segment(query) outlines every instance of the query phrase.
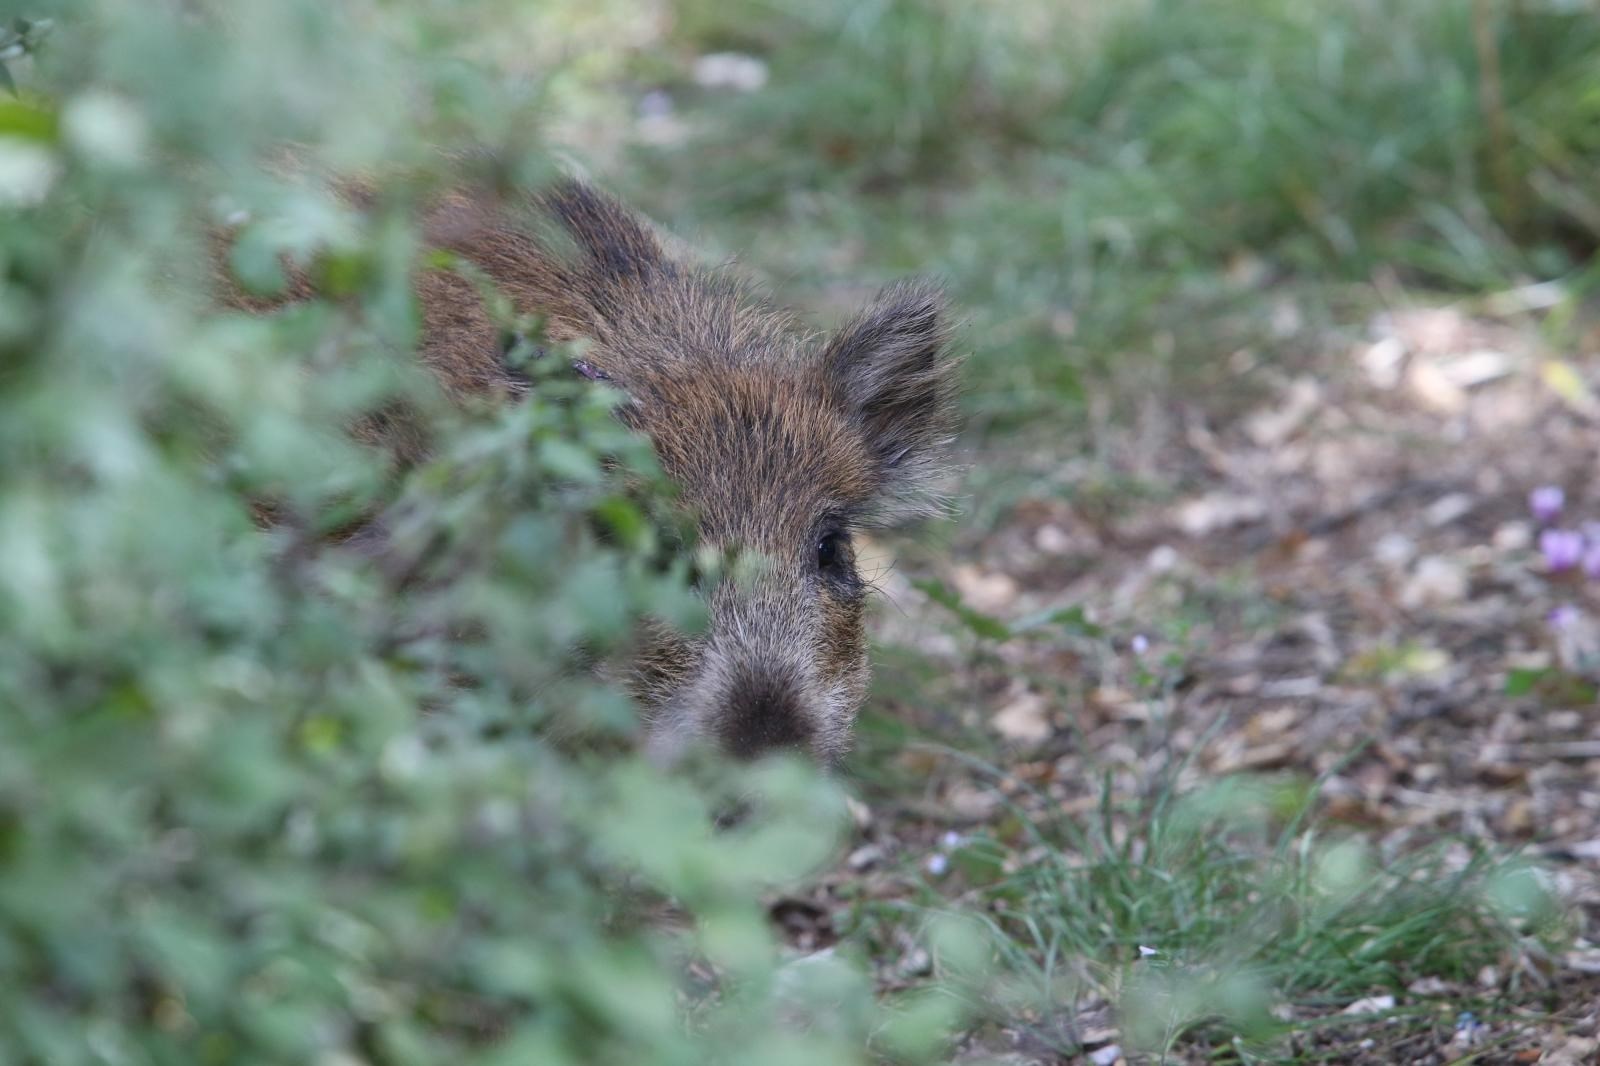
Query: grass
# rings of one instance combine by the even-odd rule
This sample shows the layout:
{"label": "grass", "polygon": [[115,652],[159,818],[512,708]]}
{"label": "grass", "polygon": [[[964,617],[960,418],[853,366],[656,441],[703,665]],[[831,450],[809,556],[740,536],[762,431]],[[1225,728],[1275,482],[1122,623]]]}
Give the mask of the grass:
{"label": "grass", "polygon": [[[1015,0],[975,7],[934,0],[811,4],[685,4],[674,43],[686,53],[732,46],[758,51],[772,66],[769,86],[751,94],[704,92],[667,67],[651,73],[677,99],[690,127],[687,143],[645,151],[634,191],[661,216],[743,255],[799,304],[822,306],[839,276],[875,282],[911,270],[943,276],[970,317],[975,369],[970,405],[980,432],[1008,435],[1042,418],[1081,409],[1085,393],[1114,381],[1134,392],[1164,363],[1214,383],[1216,355],[1271,337],[1259,279],[1324,284],[1398,272],[1414,283],[1472,291],[1569,273],[1586,261],[1599,232],[1592,58],[1600,47],[1600,24],[1570,5],[1429,0],[1217,0],[1204,4],[1151,0],[1096,14],[1094,6]],[[1481,33],[1493,43],[1497,78],[1485,85]],[[1320,301],[1315,291],[1300,294],[1313,314]]]}
{"label": "grass", "polygon": [[[1313,1031],[1360,997],[1404,992],[1419,977],[1450,981],[1453,992],[1438,1007],[1495,1019],[1510,1005],[1460,992],[1484,966],[1503,965],[1525,939],[1558,932],[1557,911],[1533,870],[1479,853],[1454,854],[1443,848],[1379,860],[1355,837],[1342,838],[1307,824],[1317,790],[1298,781],[1231,778],[1182,794],[1162,783],[1147,801],[1114,800],[1109,787],[1090,816],[1042,816],[1053,804],[1035,795],[949,849],[950,876],[914,903],[864,906],[856,917],[869,936],[945,913],[953,902],[987,930],[1005,980],[987,987],[974,1006],[978,1014],[1024,1029],[1062,1055],[1081,1049],[1079,1015],[1097,1002],[1117,1004],[1124,1042],[1134,1049],[1165,1054],[1182,1038],[1225,1047],[1236,1036],[1262,1053],[1282,1054],[1293,1035]],[[1006,771],[983,765],[979,770],[998,782]]]}
{"label": "grass", "polygon": [[[958,605],[948,617],[969,655],[965,670],[937,669],[906,649],[887,653],[876,706],[864,722],[853,774],[872,807],[897,827],[907,857],[855,900],[844,935],[866,962],[899,959],[909,944],[934,945],[933,977],[962,1001],[978,1041],[1015,1042],[1059,1056],[1081,1055],[1086,1032],[1103,1026],[1110,1006],[1124,1047],[1163,1060],[1314,1062],[1368,1039],[1399,1061],[1448,1045],[1463,1011],[1490,1027],[1496,1041],[1513,1040],[1529,1016],[1561,1009],[1559,995],[1522,967],[1569,944],[1574,931],[1543,870],[1512,852],[1452,836],[1403,847],[1374,844],[1356,827],[1323,817],[1322,781],[1289,774],[1205,777],[1190,760],[1206,744],[1190,740],[1185,756],[1170,741],[1172,687],[1188,669],[1179,622],[1168,653],[1148,666],[1132,665],[1112,647],[1126,636],[1073,626],[1064,639],[1089,663],[1079,685],[1120,687],[1152,702],[1150,722],[1125,729],[1119,746],[1133,753],[1099,757],[1086,736],[1067,742],[1091,778],[1061,781],[1033,776],[1053,758],[1025,765],[959,709],[983,704],[986,680],[1016,676],[1018,657],[1000,654],[1003,643],[1039,635],[1039,630],[993,633]],[[956,779],[991,798],[997,809],[977,821],[918,798]],[[942,932],[956,919],[977,931],[986,965],[939,956]],[[1394,1024],[1347,1014],[1364,999]],[[1061,687],[1061,678],[1031,677],[1042,692]],[[1483,986],[1484,972],[1506,974],[1506,984]],[[1060,705],[1078,707],[1084,696],[1065,692]]]}

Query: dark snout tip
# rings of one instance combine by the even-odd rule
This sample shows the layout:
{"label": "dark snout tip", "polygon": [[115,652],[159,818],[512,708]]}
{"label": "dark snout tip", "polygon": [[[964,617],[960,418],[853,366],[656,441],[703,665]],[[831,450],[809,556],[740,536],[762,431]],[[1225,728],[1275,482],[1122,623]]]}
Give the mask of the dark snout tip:
{"label": "dark snout tip", "polygon": [[720,745],[727,754],[740,760],[752,760],[785,751],[808,754],[812,746],[813,732],[804,711],[798,686],[779,676],[744,676],[731,687],[719,718],[717,733]]}

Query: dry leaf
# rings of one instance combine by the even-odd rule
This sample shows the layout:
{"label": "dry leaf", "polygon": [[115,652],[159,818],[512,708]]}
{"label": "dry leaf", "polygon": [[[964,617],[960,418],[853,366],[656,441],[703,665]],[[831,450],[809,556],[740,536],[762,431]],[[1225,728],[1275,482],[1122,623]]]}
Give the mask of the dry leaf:
{"label": "dry leaf", "polygon": [[1341,1013],[1349,1015],[1377,1014],[1395,1009],[1397,999],[1392,995],[1379,995],[1362,998],[1348,1005]]}
{"label": "dry leaf", "polygon": [[1218,756],[1213,766],[1216,773],[1223,774],[1279,768],[1292,762],[1295,751],[1295,744],[1287,742],[1275,742],[1235,752],[1224,752]]}
{"label": "dry leaf", "polygon": [[987,614],[1001,613],[1015,602],[1019,593],[1019,587],[1015,579],[1002,571],[965,565],[955,568],[951,575],[951,581],[964,603],[975,610]]}
{"label": "dry leaf", "polygon": [[1177,526],[1188,536],[1198,538],[1216,531],[1254,522],[1265,517],[1267,510],[1265,503],[1259,498],[1218,491],[1183,503],[1177,509],[1175,517]]}
{"label": "dry leaf", "polygon": [[1400,602],[1407,610],[1453,604],[1465,600],[1469,589],[1467,569],[1455,560],[1440,556],[1429,556],[1421,560],[1401,591]]}
{"label": "dry leaf", "polygon": [[1286,440],[1314,413],[1323,405],[1322,391],[1314,380],[1302,377],[1293,383],[1286,397],[1281,402],[1257,412],[1245,421],[1245,431],[1259,447],[1274,447]]}
{"label": "dry leaf", "polygon": [[1562,402],[1575,411],[1589,417],[1600,415],[1600,404],[1580,374],[1569,361],[1558,360],[1547,360],[1540,368],[1542,381]]}
{"label": "dry leaf", "polygon": [[1395,336],[1410,349],[1430,355],[1437,355],[1459,350],[1467,344],[1473,332],[1473,322],[1455,307],[1407,308],[1386,316],[1386,323]]}
{"label": "dry leaf", "polygon": [[1383,338],[1364,349],[1357,358],[1373,387],[1389,391],[1399,385],[1407,352],[1405,345],[1398,339],[1392,336]]}
{"label": "dry leaf", "polygon": [[1511,359],[1505,352],[1489,349],[1478,349],[1452,358],[1439,360],[1438,365],[1441,373],[1453,384],[1463,389],[1472,389],[1508,375],[1511,370]]}
{"label": "dry leaf", "polygon": [[1048,702],[1040,693],[1024,690],[1015,696],[991,718],[991,725],[999,734],[1009,740],[1024,744],[1038,744],[1048,739],[1054,733],[1048,718]]}
{"label": "dry leaf", "polygon": [[1546,1053],[1539,1061],[1546,1066],[1591,1066],[1595,1061],[1596,1052],[1600,1049],[1600,1041],[1594,1038],[1573,1036],[1567,1039],[1564,1044]]}
{"label": "dry leaf", "polygon": [[1450,378],[1435,361],[1415,360],[1406,376],[1407,385],[1420,402],[1426,407],[1441,413],[1448,414],[1459,412],[1467,403],[1466,392]]}

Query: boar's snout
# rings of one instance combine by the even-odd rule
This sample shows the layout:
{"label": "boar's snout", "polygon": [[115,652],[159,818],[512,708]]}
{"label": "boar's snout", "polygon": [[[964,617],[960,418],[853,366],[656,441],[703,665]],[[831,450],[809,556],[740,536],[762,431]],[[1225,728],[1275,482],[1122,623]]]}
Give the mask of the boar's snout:
{"label": "boar's snout", "polygon": [[796,559],[771,561],[765,573],[721,580],[709,593],[709,623],[703,635],[691,638],[657,627],[634,686],[649,711],[650,750],[659,761],[672,762],[688,748],[707,743],[733,758],[752,760],[783,752],[800,754],[828,766],[844,753],[870,674],[862,625],[862,589],[852,589],[847,597],[820,587],[821,576]]}
{"label": "boar's snout", "polygon": [[746,668],[731,681],[721,706],[715,710],[717,740],[724,751],[736,758],[753,759],[783,751],[811,753],[817,730],[806,707],[806,688],[786,669],[780,668]]}

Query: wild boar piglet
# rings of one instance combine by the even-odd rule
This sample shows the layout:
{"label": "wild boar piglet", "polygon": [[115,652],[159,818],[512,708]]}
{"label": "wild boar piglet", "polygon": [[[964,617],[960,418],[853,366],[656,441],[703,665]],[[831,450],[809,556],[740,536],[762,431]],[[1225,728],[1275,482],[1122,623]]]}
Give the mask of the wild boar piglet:
{"label": "wild boar piglet", "polygon": [[[667,761],[696,742],[709,742],[740,758],[791,747],[832,764],[846,749],[870,676],[862,618],[868,586],[857,566],[855,534],[935,512],[952,424],[956,364],[949,354],[945,304],[937,288],[921,283],[894,284],[830,337],[811,334],[724,269],[707,269],[668,252],[649,226],[614,200],[583,183],[568,180],[540,197],[532,210],[564,236],[555,241],[465,198],[447,200],[431,214],[427,238],[479,266],[523,312],[541,315],[550,341],[586,341],[577,371],[606,380],[627,395],[619,415],[651,441],[667,475],[678,485],[704,545],[756,560],[708,589],[709,625],[693,636],[654,626],[631,670],[631,688],[646,710],[649,751]],[[503,340],[472,286],[455,274],[429,271],[419,282],[424,321],[423,357],[449,388],[474,391],[500,377]]]}

